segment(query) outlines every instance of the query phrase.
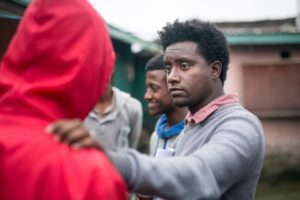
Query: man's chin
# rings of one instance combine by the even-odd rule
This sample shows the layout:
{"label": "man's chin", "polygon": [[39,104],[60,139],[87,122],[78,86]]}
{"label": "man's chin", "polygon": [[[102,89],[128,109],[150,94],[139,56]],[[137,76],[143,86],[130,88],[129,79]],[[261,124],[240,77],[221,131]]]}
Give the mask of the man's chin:
{"label": "man's chin", "polygon": [[182,101],[178,101],[174,100],[173,102],[175,106],[176,105],[178,107],[186,107],[187,106],[187,102]]}
{"label": "man's chin", "polygon": [[160,112],[153,110],[149,110],[149,114],[152,116],[157,116],[161,114]]}

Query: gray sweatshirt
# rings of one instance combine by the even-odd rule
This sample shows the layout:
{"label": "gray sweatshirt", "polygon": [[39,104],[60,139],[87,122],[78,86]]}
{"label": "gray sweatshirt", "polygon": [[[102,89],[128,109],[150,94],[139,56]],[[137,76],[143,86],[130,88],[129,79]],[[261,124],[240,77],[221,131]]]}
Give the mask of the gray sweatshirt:
{"label": "gray sweatshirt", "polygon": [[112,87],[114,100],[114,105],[110,112],[103,116],[98,116],[94,111],[90,112],[88,116],[85,120],[85,124],[88,129],[95,132],[94,137],[102,143],[105,148],[114,151],[121,151],[124,149],[132,148],[136,148],[141,134],[142,128],[142,115],[143,115],[141,103],[136,99],[130,96],[130,94],[124,92],[115,87]]}
{"label": "gray sweatshirt", "polygon": [[161,197],[167,199],[193,200],[204,199],[245,200],[250,200],[254,199],[256,185],[258,181],[264,156],[264,139],[261,124],[256,117],[237,103],[222,106],[201,123],[188,126],[183,130],[184,132],[179,135],[175,149],[175,157],[167,158],[154,158],[141,154],[134,150],[130,150],[123,154],[110,153],[112,160],[126,181],[130,190],[136,192]]}

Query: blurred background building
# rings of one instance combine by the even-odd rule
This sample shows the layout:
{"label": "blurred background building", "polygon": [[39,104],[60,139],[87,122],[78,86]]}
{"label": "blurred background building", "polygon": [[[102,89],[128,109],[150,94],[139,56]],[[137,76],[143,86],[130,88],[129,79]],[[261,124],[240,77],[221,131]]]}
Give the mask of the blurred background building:
{"label": "blurred background building", "polygon": [[300,70],[300,27],[297,26],[297,18],[288,18],[277,20],[268,20],[248,22],[231,22],[217,23],[217,25],[227,36],[231,49],[231,60],[228,73],[228,79],[225,85],[226,92],[238,92],[241,101],[244,106],[255,114],[261,119],[265,133],[266,143],[266,154],[265,165],[271,165],[264,170],[263,176],[268,177],[272,177],[273,181],[282,178],[299,177],[300,155]]}

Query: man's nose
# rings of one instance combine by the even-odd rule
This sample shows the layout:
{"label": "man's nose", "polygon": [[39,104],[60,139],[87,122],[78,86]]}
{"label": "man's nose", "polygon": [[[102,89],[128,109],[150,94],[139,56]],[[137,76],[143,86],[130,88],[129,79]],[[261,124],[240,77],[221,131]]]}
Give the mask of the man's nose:
{"label": "man's nose", "polygon": [[144,96],[144,99],[147,100],[151,99],[151,93],[147,90],[149,89],[147,89]]}
{"label": "man's nose", "polygon": [[177,82],[179,81],[179,72],[177,68],[176,67],[172,67],[172,69],[170,71],[167,75],[167,81],[168,83]]}

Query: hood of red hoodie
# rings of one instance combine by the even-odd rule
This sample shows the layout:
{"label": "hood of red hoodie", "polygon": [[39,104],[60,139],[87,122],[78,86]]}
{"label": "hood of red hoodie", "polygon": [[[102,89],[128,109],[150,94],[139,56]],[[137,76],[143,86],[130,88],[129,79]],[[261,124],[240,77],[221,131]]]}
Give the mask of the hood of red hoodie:
{"label": "hood of red hoodie", "polygon": [[49,121],[51,121],[62,118],[85,118],[89,112],[93,107],[103,92],[112,74],[114,63],[114,54],[109,34],[105,22],[86,0],[61,0],[57,1],[51,0],[36,1],[34,0],[27,9],[1,63],[0,70],[0,114],[4,114],[33,117]]}

